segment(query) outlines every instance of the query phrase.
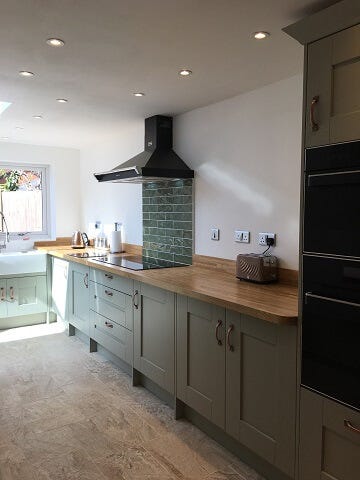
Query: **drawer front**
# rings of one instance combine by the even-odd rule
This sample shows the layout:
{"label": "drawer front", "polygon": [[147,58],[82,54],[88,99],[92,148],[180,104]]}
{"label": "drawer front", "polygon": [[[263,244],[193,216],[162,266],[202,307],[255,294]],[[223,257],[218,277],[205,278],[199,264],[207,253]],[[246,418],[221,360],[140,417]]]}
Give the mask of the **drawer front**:
{"label": "drawer front", "polygon": [[321,396],[304,388],[301,388],[300,401],[300,438],[299,461],[299,480],[358,480],[360,468],[360,412],[346,407],[336,402]]}
{"label": "drawer front", "polygon": [[132,332],[123,327],[112,322],[95,312],[91,311],[91,338],[115,355],[132,366],[133,358],[133,341]]}
{"label": "drawer front", "polygon": [[94,282],[90,282],[90,308],[101,315],[108,318],[108,319],[117,323],[130,330],[133,330],[133,313],[132,296]]}
{"label": "drawer front", "polygon": [[92,268],[90,271],[90,280],[101,284],[105,286],[110,287],[114,289],[130,295],[134,294],[133,293],[133,281],[127,278],[124,278],[114,274],[97,269]]}

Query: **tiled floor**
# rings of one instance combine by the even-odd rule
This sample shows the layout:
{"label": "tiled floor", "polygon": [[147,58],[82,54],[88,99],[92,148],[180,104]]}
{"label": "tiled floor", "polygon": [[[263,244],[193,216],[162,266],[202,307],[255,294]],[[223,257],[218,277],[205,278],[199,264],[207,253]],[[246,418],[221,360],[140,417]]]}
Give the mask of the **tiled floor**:
{"label": "tiled floor", "polygon": [[[11,333],[0,332],[0,480],[7,480],[107,480],[204,480],[261,480],[260,476],[185,420],[174,421],[172,410],[142,387],[132,388],[129,377],[98,354],[89,354],[85,345],[75,337],[68,337],[62,333],[46,334],[56,330],[54,326],[33,328],[33,338],[12,340]],[[25,335],[32,331],[29,327],[23,331]]]}

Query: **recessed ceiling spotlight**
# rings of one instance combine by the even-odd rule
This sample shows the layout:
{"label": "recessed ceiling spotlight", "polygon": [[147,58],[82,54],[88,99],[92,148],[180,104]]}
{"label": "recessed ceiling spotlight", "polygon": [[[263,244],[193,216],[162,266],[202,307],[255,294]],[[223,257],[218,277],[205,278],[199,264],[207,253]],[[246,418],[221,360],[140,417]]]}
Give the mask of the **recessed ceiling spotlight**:
{"label": "recessed ceiling spotlight", "polygon": [[145,93],[140,92],[136,92],[132,94],[137,97],[141,97],[145,96]]}
{"label": "recessed ceiling spotlight", "polygon": [[19,71],[19,75],[23,76],[24,77],[30,77],[34,76],[34,73],[29,71]]}
{"label": "recessed ceiling spotlight", "polygon": [[59,103],[67,103],[68,101],[68,100],[63,98],[59,98],[55,100]]}
{"label": "recessed ceiling spotlight", "polygon": [[179,75],[184,76],[190,76],[193,72],[191,70],[187,69],[183,69],[179,71]]}
{"label": "recessed ceiling spotlight", "polygon": [[24,130],[24,127],[18,126],[16,126],[15,129],[20,130]]}
{"label": "recessed ceiling spotlight", "polygon": [[270,32],[260,31],[258,32],[253,33],[253,36],[254,38],[259,40],[264,39],[270,36]]}
{"label": "recessed ceiling spotlight", "polygon": [[43,119],[43,116],[41,115],[33,115],[33,118],[36,119]]}
{"label": "recessed ceiling spotlight", "polygon": [[46,42],[49,46],[56,47],[61,47],[65,45],[65,43],[62,39],[56,38],[50,38],[46,40]]}

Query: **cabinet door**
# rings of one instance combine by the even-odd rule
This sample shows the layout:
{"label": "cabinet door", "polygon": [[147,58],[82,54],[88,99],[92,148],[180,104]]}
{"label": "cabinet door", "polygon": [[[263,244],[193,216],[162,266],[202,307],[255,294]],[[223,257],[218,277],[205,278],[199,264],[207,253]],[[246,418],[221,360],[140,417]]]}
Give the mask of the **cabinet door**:
{"label": "cabinet door", "polygon": [[177,303],[177,397],[192,408],[221,428],[225,428],[225,359],[224,342],[225,312],[223,308],[194,299],[178,296]]}
{"label": "cabinet door", "polygon": [[251,450],[290,476],[294,476],[295,450],[296,377],[296,327],[275,324],[229,311],[227,311],[226,386],[226,431]]}
{"label": "cabinet door", "polygon": [[6,293],[7,295],[6,288],[6,280],[0,280],[0,318],[3,318],[7,316],[7,310]]}
{"label": "cabinet door", "polygon": [[174,333],[175,325],[175,294],[149,285],[135,282],[135,294],[134,301],[135,305],[134,316],[134,367],[165,390],[174,394],[174,363],[175,347],[174,342],[175,337]]}
{"label": "cabinet door", "polygon": [[7,295],[8,303],[7,316],[9,317],[34,314],[47,312],[47,285],[46,276],[36,276],[34,277],[13,278],[7,280]]}
{"label": "cabinet door", "polygon": [[[360,24],[308,45],[307,74],[306,140],[306,146],[316,146],[360,139]],[[313,111],[313,122],[311,121],[312,109]]]}
{"label": "cabinet door", "polygon": [[299,461],[299,480],[358,480],[360,469],[360,413],[325,398],[301,387],[300,404],[300,438]]}
{"label": "cabinet door", "polygon": [[79,264],[71,263],[69,271],[69,295],[68,318],[69,323],[77,328],[87,335],[89,336],[89,268]]}
{"label": "cabinet door", "polygon": [[52,309],[61,319],[65,319],[66,317],[67,298],[68,292],[68,277],[69,263],[66,261],[57,258],[53,258],[52,267]]}

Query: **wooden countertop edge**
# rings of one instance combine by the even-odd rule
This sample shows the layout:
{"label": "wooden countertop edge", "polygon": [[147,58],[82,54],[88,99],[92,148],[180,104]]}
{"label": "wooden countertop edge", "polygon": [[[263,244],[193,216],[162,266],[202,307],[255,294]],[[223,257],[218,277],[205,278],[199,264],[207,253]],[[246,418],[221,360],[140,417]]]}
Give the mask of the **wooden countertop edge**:
{"label": "wooden countertop edge", "polygon": [[[295,288],[289,289],[288,285],[277,284],[280,288],[284,287],[291,293],[278,293],[279,297],[294,299],[296,307],[290,308],[288,314],[278,313],[269,302],[270,308],[267,305],[256,307],[249,305],[246,300],[234,301],[216,296],[191,288],[187,288],[174,282],[170,283],[160,278],[154,276],[155,271],[133,271],[119,267],[101,264],[92,259],[83,259],[69,256],[66,248],[56,248],[49,246],[45,247],[36,247],[41,250],[46,250],[49,255],[112,273],[127,278],[143,282],[175,293],[184,295],[214,304],[237,312],[256,317],[269,322],[282,325],[284,324],[289,325],[297,323],[297,292]],[[214,273],[204,267],[196,266],[198,267],[175,267],[178,269],[187,268],[196,268],[199,273]],[[252,288],[266,289],[266,286],[262,286],[252,285]],[[271,292],[275,298],[277,293]],[[223,274],[225,279],[228,274]]]}

